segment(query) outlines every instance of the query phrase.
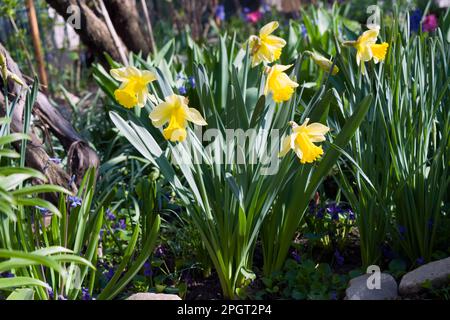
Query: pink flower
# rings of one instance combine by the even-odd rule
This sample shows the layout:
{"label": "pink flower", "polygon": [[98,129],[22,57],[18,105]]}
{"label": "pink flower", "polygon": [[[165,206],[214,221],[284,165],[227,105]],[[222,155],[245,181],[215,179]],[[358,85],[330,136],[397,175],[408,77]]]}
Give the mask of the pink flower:
{"label": "pink flower", "polygon": [[259,11],[254,11],[246,14],[246,18],[247,22],[249,22],[253,24],[257,23],[263,16],[263,14]]}
{"label": "pink flower", "polygon": [[426,16],[423,21],[422,26],[424,32],[430,32],[435,31],[438,27],[438,20],[435,14],[430,14]]}

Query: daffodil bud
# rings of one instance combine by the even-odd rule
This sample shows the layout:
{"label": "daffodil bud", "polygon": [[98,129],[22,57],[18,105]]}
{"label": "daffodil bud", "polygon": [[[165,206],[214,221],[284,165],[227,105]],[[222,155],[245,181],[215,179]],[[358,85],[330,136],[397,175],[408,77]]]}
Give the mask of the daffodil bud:
{"label": "daffodil bud", "polygon": [[0,69],[1,75],[4,81],[6,82],[8,74],[8,72],[6,63],[6,59],[4,55],[0,52]]}
{"label": "daffodil bud", "polygon": [[9,71],[7,71],[7,78],[10,78],[11,79],[18,84],[25,87],[26,86],[24,82],[15,74]]}
{"label": "daffodil bud", "polygon": [[330,74],[335,75],[339,72],[339,69],[335,64],[334,67],[333,62],[320,54],[313,52],[308,51],[306,52],[321,69],[329,73],[331,69],[333,65],[333,68],[333,69]]}

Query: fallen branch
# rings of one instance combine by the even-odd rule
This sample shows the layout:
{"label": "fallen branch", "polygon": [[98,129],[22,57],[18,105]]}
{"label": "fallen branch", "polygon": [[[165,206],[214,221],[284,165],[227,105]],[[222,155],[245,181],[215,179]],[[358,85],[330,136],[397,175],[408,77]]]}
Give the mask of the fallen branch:
{"label": "fallen branch", "polygon": [[[43,126],[59,140],[67,153],[68,163],[68,170],[67,172],[60,166],[52,161],[44,147],[44,142],[38,137],[34,131],[35,128],[30,132],[31,140],[27,145],[26,152],[26,165],[40,171],[47,177],[49,183],[59,185],[70,189],[76,192],[77,186],[81,181],[86,171],[91,167],[99,167],[99,159],[95,151],[82,138],[56,108],[53,107],[45,94],[39,92],[34,106],[32,111],[33,115],[39,119]],[[23,115],[25,103],[25,97],[21,86],[16,82],[8,78],[7,85],[8,99],[11,101],[19,97],[11,118],[10,128],[12,132],[23,132]],[[24,83],[27,83],[20,70],[7,51],[0,42],[0,52],[6,59],[7,69],[13,73]],[[0,111],[3,117],[6,113],[5,109],[4,84],[2,80],[0,83]],[[13,145],[18,150],[20,150],[20,143]],[[75,175],[75,179],[71,178]]]}

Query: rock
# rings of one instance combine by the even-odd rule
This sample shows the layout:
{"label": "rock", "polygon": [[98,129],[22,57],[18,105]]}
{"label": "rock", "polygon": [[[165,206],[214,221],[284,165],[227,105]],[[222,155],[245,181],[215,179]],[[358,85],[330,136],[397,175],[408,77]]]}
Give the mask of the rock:
{"label": "rock", "polygon": [[367,274],[354,278],[350,281],[349,286],[346,290],[346,300],[387,300],[396,299],[398,296],[398,289],[397,284],[394,278],[390,275],[385,273],[380,273],[380,288],[369,289],[367,284],[367,280],[372,274]]}
{"label": "rock", "polygon": [[426,281],[430,281],[433,288],[438,288],[449,283],[450,281],[450,256],[448,258],[432,262],[431,262],[409,272],[402,277],[399,287],[399,291],[401,295],[410,295],[418,293],[424,289],[422,286]]}
{"label": "rock", "polygon": [[182,299],[178,296],[173,294],[167,294],[147,293],[136,293],[127,298],[126,300],[180,300]]}

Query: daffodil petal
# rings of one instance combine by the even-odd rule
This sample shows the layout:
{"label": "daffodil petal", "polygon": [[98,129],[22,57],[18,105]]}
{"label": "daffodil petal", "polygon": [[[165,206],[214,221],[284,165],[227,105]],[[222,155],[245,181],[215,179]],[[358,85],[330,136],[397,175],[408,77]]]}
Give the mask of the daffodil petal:
{"label": "daffodil petal", "polygon": [[170,103],[164,102],[161,103],[155,107],[149,115],[149,117],[152,121],[154,126],[156,127],[160,127],[164,125],[165,123],[169,122],[171,115],[171,107]]}
{"label": "daffodil petal", "polygon": [[323,135],[327,133],[330,129],[326,126],[320,123],[313,123],[307,126],[306,127],[307,131],[309,135]]}
{"label": "daffodil petal", "polygon": [[263,26],[260,30],[260,37],[267,36],[269,35],[279,27],[279,23],[277,21],[273,21]]}
{"label": "daffodil petal", "polygon": [[359,44],[372,44],[376,42],[378,37],[379,31],[378,29],[370,29],[366,31],[358,38],[357,42],[357,46]]}
{"label": "daffodil petal", "polygon": [[127,80],[129,76],[128,68],[124,67],[123,68],[113,69],[110,70],[110,73],[113,78],[117,80],[122,82]]}
{"label": "daffodil petal", "polygon": [[284,157],[291,149],[291,136],[288,136],[283,139],[281,149],[279,153],[278,154],[279,157]]}
{"label": "daffodil petal", "polygon": [[208,125],[207,124],[207,123],[198,110],[194,108],[188,108],[188,110],[186,114],[186,119],[191,122],[192,122],[197,125],[202,126]]}
{"label": "daffodil petal", "polygon": [[145,70],[146,71],[142,71],[142,75],[141,75],[143,79],[146,83],[149,83],[156,80],[157,79],[155,74],[153,72]]}
{"label": "daffodil petal", "polygon": [[143,90],[142,90],[138,92],[137,91],[137,96],[138,104],[136,104],[140,107],[144,107],[146,103],[147,99],[148,92]]}

